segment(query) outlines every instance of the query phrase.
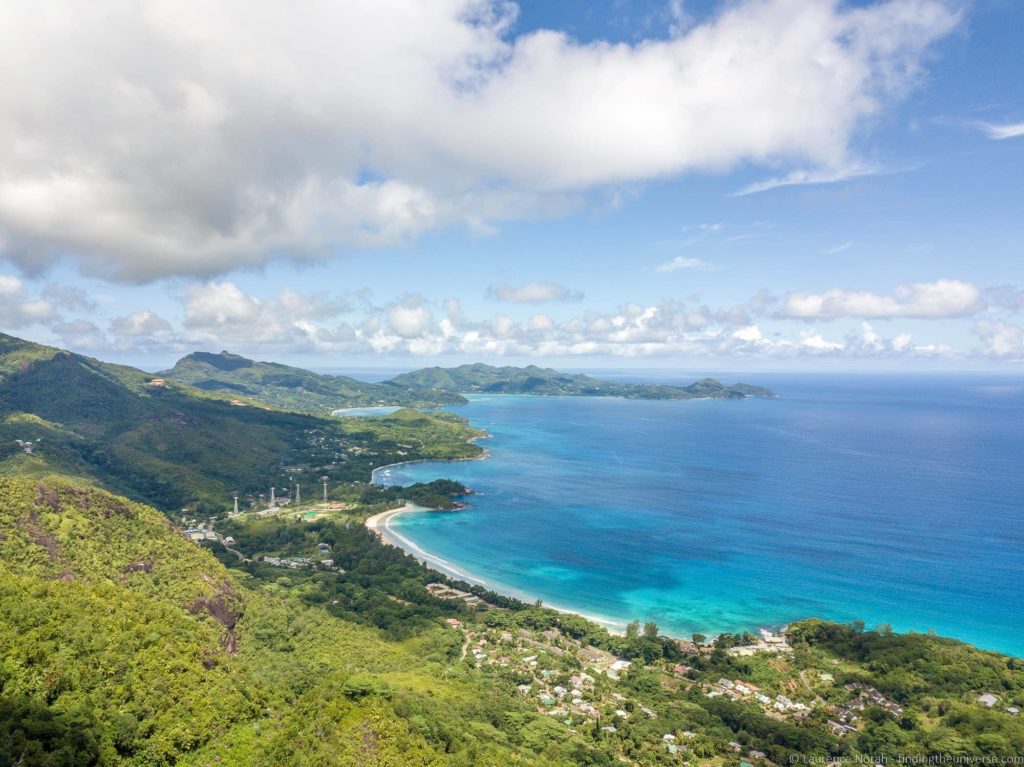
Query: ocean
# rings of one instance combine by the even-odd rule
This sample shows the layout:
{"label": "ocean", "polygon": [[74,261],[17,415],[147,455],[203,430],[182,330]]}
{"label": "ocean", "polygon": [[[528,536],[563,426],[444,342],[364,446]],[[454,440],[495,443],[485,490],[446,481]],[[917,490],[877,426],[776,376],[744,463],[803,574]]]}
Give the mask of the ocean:
{"label": "ocean", "polygon": [[736,401],[647,401],[571,397],[475,396],[469,405],[452,409],[493,435],[483,443],[492,456],[482,461],[407,464],[377,470],[375,481],[400,485],[443,477],[460,480],[476,491],[467,511],[406,514],[391,523],[400,534],[499,591],[586,614],[619,629],[629,620],[653,621],[672,636],[752,630],[814,616],[953,636],[981,647],[1024,656],[1024,384],[1020,379],[976,376],[806,376],[752,375],[743,377],[777,390],[779,398]]}

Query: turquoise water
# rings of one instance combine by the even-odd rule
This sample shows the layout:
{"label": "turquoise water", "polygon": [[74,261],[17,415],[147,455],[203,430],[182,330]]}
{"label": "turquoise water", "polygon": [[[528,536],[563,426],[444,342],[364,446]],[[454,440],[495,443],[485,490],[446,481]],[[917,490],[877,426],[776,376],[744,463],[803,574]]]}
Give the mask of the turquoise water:
{"label": "turquoise water", "polygon": [[494,435],[485,444],[493,456],[485,461],[401,465],[377,473],[376,481],[401,484],[450,476],[477,490],[467,512],[407,514],[395,521],[404,536],[498,589],[621,624],[633,619],[652,620],[672,635],[746,630],[811,616],[891,624],[898,630],[932,630],[985,647],[1024,656],[1024,384],[1017,379],[946,378],[807,378],[756,376],[782,395],[772,400],[656,402],[587,398],[483,397],[455,410]]}

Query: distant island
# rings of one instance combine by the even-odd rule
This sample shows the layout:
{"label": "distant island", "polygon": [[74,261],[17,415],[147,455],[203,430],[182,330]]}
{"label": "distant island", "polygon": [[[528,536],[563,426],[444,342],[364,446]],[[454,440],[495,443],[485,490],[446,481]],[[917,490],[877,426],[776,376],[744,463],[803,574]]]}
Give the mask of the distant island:
{"label": "distant island", "polygon": [[277,363],[260,362],[224,351],[219,353],[195,352],[182,358],[170,369],[157,374],[163,378],[206,391],[227,394],[283,409],[322,415],[338,409],[376,406],[435,407],[467,403],[464,393],[610,397],[654,400],[733,399],[776,396],[770,389],[743,383],[725,385],[712,378],[705,378],[687,386],[626,383],[597,378],[583,374],[570,374],[536,366],[518,367],[475,364],[450,368],[430,367],[399,375],[387,381],[371,383],[340,375],[325,375]]}
{"label": "distant island", "polygon": [[772,397],[776,394],[768,388],[743,383],[725,385],[712,378],[705,378],[687,386],[627,383],[596,378],[583,374],[570,374],[531,365],[526,367],[497,367],[484,364],[472,364],[452,368],[432,367],[396,376],[390,383],[423,391],[442,392],[612,397],[655,400],[726,399],[736,400],[751,397]]}

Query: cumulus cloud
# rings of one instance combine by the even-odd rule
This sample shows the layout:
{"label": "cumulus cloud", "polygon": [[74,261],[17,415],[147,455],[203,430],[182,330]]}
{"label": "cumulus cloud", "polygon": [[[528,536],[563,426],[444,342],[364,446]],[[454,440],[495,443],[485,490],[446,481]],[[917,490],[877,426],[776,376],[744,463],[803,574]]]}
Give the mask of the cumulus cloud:
{"label": "cumulus cloud", "polygon": [[[105,331],[87,318],[70,319],[53,314],[41,323],[65,345],[88,352],[182,352],[197,349],[226,349],[252,355],[327,354],[409,356],[515,356],[535,358],[558,356],[633,358],[667,356],[754,358],[843,357],[857,358],[954,357],[966,354],[940,342],[918,342],[901,329],[885,336],[864,320],[856,330],[824,330],[805,324],[807,317],[798,317],[796,323],[779,311],[779,301],[764,293],[756,294],[746,305],[711,307],[694,299],[668,300],[657,303],[625,303],[609,311],[582,310],[574,316],[557,318],[542,312],[513,311],[470,317],[456,298],[436,301],[414,293],[377,305],[366,294],[358,307],[326,294],[302,293],[285,286],[272,296],[256,297],[231,281],[195,283],[180,293],[181,318],[165,318],[149,310],[137,310],[111,320]],[[989,310],[974,328],[983,343],[977,353],[1000,359],[1016,359],[1020,354],[1021,328],[999,319]],[[0,281],[0,292],[24,298],[24,286],[10,279]],[[0,321],[12,301],[0,302]],[[1012,298],[1016,289],[1006,286],[998,290]],[[910,291],[903,298],[912,304]]]}
{"label": "cumulus cloud", "polygon": [[100,351],[106,349],[108,345],[108,338],[101,328],[91,321],[83,319],[77,319],[68,321],[58,321],[52,324],[51,329],[60,340],[61,346],[88,351]]}
{"label": "cumulus cloud", "polygon": [[832,319],[844,317],[865,318],[920,318],[933,319],[963,317],[975,314],[985,308],[981,290],[971,283],[949,279],[941,279],[931,283],[916,283],[899,287],[890,295],[861,291],[834,289],[821,293],[795,292],[788,295],[781,313],[783,317],[802,319]]}
{"label": "cumulus cloud", "polygon": [[[250,295],[233,283],[225,281],[204,283],[190,287],[184,301],[184,328],[193,343],[211,342],[240,345],[250,348],[256,344],[285,349],[304,349],[319,336],[318,323],[332,318],[346,310],[347,306],[344,302],[319,294],[301,294],[287,287],[283,288],[277,296],[267,299],[260,299]],[[160,324],[159,318],[135,316],[134,324]],[[131,328],[133,321],[126,317],[121,326]]]}
{"label": "cumulus cloud", "polygon": [[275,258],[320,259],[356,248],[404,242],[438,226],[463,225],[486,231],[494,222],[572,209],[583,192],[694,171],[723,171],[742,163],[803,170],[781,176],[782,184],[835,179],[860,166],[850,144],[858,128],[916,81],[923,53],[959,22],[950,0],[887,0],[854,7],[831,0],[739,0],[702,23],[684,25],[676,18],[673,33],[630,44],[580,42],[554,30],[514,34],[515,5],[501,0],[438,0],[431,2],[276,3],[265,0],[98,2],[9,0],[0,12],[0,72],[32,72],[31,78],[8,78],[0,92],[0,255],[35,270],[60,254],[76,256],[88,272],[131,282],[176,275],[212,276]]}
{"label": "cumulus cloud", "polygon": [[172,328],[168,321],[148,310],[142,310],[130,314],[126,316],[117,318],[112,321],[110,331],[116,335],[130,337],[150,336],[155,334],[171,332]]}
{"label": "cumulus cloud", "polygon": [[429,328],[432,328],[434,319],[433,314],[422,297],[415,296],[406,298],[388,308],[387,313],[388,327],[392,333],[403,339],[412,339],[421,338]]}
{"label": "cumulus cloud", "polygon": [[980,350],[981,355],[1002,359],[1024,359],[1024,327],[1014,324],[997,321],[984,320],[977,323],[975,327],[975,331],[982,343]]}
{"label": "cumulus cloud", "polygon": [[559,283],[544,281],[535,281],[514,286],[502,283],[488,287],[488,296],[499,301],[514,303],[576,302],[583,299],[583,293],[572,290]]}
{"label": "cumulus cloud", "polygon": [[51,302],[43,299],[32,299],[27,295],[22,280],[16,276],[0,274],[0,328],[16,329],[38,323],[44,323],[55,319],[57,315],[56,309]]}

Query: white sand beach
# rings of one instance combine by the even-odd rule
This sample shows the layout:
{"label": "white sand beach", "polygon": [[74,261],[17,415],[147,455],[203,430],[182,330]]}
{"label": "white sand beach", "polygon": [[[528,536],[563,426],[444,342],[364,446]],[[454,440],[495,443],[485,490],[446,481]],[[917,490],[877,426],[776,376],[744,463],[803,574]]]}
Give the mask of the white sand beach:
{"label": "white sand beach", "polygon": [[[441,512],[407,502],[403,507],[378,513],[368,518],[365,523],[366,527],[380,537],[383,542],[401,549],[429,567],[450,577],[476,584],[495,592],[529,603],[534,602],[534,598],[500,584],[491,583],[465,572],[450,562],[427,551],[394,529],[392,522],[400,515],[414,513],[462,513],[460,512]],[[625,623],[583,613],[579,611],[544,602],[545,606],[559,612],[579,615],[603,626],[612,633],[622,635],[625,629]]]}

